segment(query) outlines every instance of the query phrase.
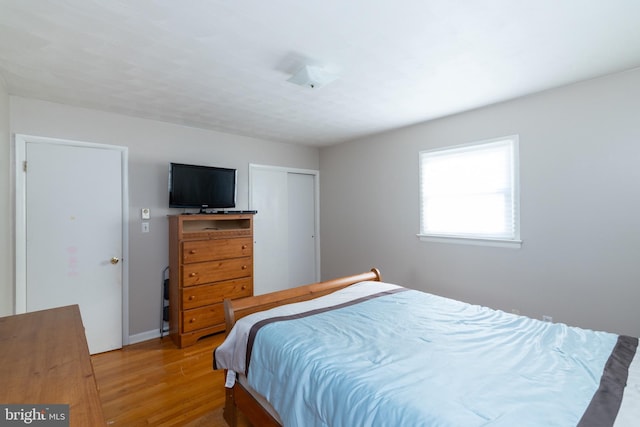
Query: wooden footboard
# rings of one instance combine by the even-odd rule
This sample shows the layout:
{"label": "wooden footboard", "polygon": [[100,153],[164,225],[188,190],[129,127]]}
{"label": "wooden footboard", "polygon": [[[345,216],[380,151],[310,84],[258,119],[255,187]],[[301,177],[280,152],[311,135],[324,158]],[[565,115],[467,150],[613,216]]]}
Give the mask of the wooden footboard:
{"label": "wooden footboard", "polygon": [[[311,284],[257,296],[232,300],[226,299],[224,303],[226,327],[227,335],[237,320],[250,314],[286,304],[310,300],[333,292],[362,281],[382,281],[379,269],[373,268],[371,271],[359,274]],[[242,385],[237,382],[232,389],[227,389],[224,413],[224,417],[228,424],[233,427],[237,426],[237,411],[241,411],[254,426],[276,426],[280,425]]]}
{"label": "wooden footboard", "polygon": [[232,427],[238,427],[238,411],[241,411],[245,418],[255,427],[281,427],[281,424],[252,396],[250,392],[245,389],[238,381],[232,389],[226,389],[226,400],[223,415],[226,422]]}

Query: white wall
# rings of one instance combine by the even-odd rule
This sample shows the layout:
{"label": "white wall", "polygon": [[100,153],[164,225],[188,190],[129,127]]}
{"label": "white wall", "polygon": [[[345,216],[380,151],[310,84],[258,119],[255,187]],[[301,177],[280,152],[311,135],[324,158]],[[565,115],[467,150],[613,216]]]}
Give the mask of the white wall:
{"label": "white wall", "polygon": [[[246,209],[248,205],[248,163],[254,163],[310,169],[318,169],[319,153],[315,148],[284,144],[148,120],[11,96],[11,132],[125,146],[129,148],[130,227],[129,282],[130,334],[135,336],[159,329],[162,269],[168,265],[168,223],[165,215],[179,213],[183,211],[168,208],[168,193],[167,186],[169,162],[176,162],[213,165],[238,168],[238,209]],[[141,233],[140,209],[144,207],[151,209],[150,234]],[[7,292],[7,282],[3,282],[2,292]]]}
{"label": "white wall", "polygon": [[10,125],[9,96],[3,79],[0,76],[0,166],[0,200],[6,201],[0,204],[0,317],[13,314],[14,299],[13,294],[13,254],[12,231],[13,215],[8,202],[12,196],[11,184],[10,135]]}
{"label": "white wall", "polygon": [[[538,318],[544,314],[553,316],[554,320],[580,326],[640,336],[640,150],[640,68],[632,71],[589,81],[348,143],[320,149],[321,186],[322,276],[328,278],[367,270],[373,266],[380,267],[385,280],[447,296],[508,311],[518,309],[523,314]],[[456,145],[511,134],[520,134],[522,249],[512,249],[421,242],[415,237],[419,226],[418,191],[418,154],[420,150]]]}

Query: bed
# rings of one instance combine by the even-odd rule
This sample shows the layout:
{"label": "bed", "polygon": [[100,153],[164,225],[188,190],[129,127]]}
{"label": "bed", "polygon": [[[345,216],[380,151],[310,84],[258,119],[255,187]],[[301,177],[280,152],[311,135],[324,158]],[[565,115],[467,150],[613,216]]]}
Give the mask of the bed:
{"label": "bed", "polygon": [[240,410],[254,426],[393,426],[397,425],[426,426],[640,426],[640,358],[637,354],[638,338],[545,322],[445,298],[382,281],[378,269],[368,272],[263,295],[225,302],[227,336],[223,344],[214,351],[214,368],[227,370],[225,420],[234,427]]}

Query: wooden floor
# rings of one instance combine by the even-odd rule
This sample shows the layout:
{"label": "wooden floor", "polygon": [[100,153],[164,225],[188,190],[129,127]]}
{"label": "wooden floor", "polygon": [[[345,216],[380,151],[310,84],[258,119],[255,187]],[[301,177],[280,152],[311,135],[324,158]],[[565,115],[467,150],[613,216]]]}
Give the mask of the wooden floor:
{"label": "wooden floor", "polygon": [[[178,349],[168,337],[156,339],[128,346],[123,349],[92,356],[92,361],[107,426],[125,426],[129,427],[142,426],[227,426],[222,417],[222,409],[224,405],[224,388],[223,371],[213,371],[212,366],[213,350],[222,343],[224,333],[200,339],[194,346]],[[248,425],[245,421],[240,425]]]}

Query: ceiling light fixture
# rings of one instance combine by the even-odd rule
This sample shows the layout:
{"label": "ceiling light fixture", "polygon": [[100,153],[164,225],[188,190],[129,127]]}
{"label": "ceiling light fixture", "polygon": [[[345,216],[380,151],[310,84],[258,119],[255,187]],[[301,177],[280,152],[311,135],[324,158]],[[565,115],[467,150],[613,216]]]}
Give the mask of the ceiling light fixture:
{"label": "ceiling light fixture", "polygon": [[327,71],[321,67],[305,65],[286,81],[302,86],[314,89],[315,88],[319,88],[328,84],[337,79],[338,75]]}

